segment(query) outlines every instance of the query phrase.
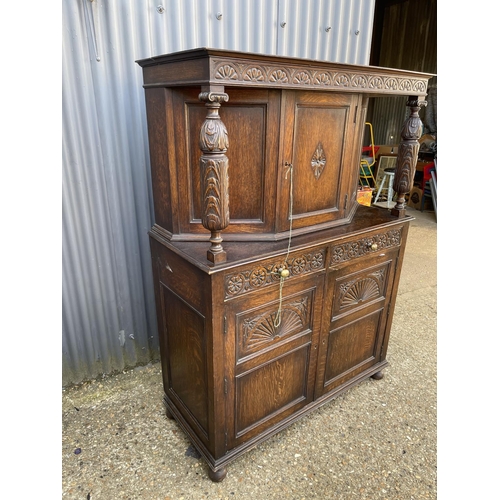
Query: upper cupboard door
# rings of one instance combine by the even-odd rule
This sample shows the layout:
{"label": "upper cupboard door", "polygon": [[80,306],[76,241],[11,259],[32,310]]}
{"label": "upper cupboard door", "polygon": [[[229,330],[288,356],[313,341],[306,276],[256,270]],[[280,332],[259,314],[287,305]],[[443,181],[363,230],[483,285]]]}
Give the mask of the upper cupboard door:
{"label": "upper cupboard door", "polygon": [[[229,101],[222,104],[219,110],[219,115],[227,130],[229,146],[226,154],[229,166],[229,205],[230,223],[228,228],[224,231],[225,235],[233,233],[269,233],[273,231],[275,208],[276,167],[278,155],[278,127],[280,107],[279,92],[275,90],[259,89],[229,89],[225,89],[229,96]],[[201,153],[199,144],[200,130],[207,115],[207,107],[198,99],[199,89],[175,89],[174,94],[174,113],[177,125],[173,140],[177,145],[175,150],[179,191],[179,215],[181,232],[207,234],[201,223],[202,213],[200,179],[200,159]]]}
{"label": "upper cupboard door", "polygon": [[[361,107],[358,95],[321,92],[284,92],[284,113],[283,172],[281,177],[279,231],[286,231],[289,227],[289,211],[291,207],[294,230],[322,224],[328,226],[348,216],[353,192],[358,176],[353,174],[353,169],[359,170],[359,152],[355,151],[358,144],[356,126],[361,120]],[[287,171],[286,163],[293,164],[293,172]]]}

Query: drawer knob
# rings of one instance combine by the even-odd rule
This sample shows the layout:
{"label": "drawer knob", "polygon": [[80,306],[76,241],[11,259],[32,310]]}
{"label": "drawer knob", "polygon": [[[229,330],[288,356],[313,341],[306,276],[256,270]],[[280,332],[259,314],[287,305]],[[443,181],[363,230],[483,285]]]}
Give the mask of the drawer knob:
{"label": "drawer knob", "polygon": [[377,243],[374,242],[370,244],[370,246],[371,250],[375,251],[379,248],[378,247]]}
{"label": "drawer knob", "polygon": [[287,278],[290,274],[289,270],[287,269],[280,269],[279,271],[280,277]]}

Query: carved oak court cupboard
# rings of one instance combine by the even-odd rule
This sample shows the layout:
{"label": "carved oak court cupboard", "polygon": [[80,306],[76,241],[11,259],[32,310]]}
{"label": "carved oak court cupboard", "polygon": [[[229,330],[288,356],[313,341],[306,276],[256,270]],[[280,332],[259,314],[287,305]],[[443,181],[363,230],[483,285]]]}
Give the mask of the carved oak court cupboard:
{"label": "carved oak court cupboard", "polygon": [[[380,378],[384,367],[396,295],[410,218],[405,213],[405,194],[411,190],[422,125],[417,113],[424,100],[430,74],[210,49],[196,49],[137,61],[143,71],[150,149],[155,222],[150,235],[163,378],[167,416],[175,418],[209,465],[209,476],[217,482],[225,478],[228,462],[367,377]],[[386,95],[407,95],[410,114],[403,126],[394,186],[398,199],[392,211],[359,205],[356,200],[361,149],[368,98]]]}

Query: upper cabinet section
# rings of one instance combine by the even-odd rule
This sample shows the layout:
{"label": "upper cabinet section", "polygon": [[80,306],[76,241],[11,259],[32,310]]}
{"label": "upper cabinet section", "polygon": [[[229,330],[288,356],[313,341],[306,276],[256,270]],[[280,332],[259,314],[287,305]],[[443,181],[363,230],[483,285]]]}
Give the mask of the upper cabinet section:
{"label": "upper cabinet section", "polygon": [[370,96],[393,94],[425,97],[429,75],[413,72],[209,49],[198,49],[137,61],[143,68],[146,97],[155,215],[155,231],[172,240],[211,240],[211,256],[217,264],[222,241],[278,240],[297,235],[348,223],[352,220],[357,208],[356,193],[367,104]]}

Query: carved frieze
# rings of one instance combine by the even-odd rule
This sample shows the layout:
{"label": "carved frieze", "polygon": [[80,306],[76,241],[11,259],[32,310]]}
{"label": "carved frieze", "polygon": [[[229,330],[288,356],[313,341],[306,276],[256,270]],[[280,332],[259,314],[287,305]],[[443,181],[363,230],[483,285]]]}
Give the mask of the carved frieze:
{"label": "carved frieze", "polygon": [[377,246],[377,250],[398,246],[401,242],[401,229],[396,229],[382,233],[341,244],[332,246],[331,251],[330,265],[334,265],[343,262],[351,260],[374,252],[373,247],[374,242]]}
{"label": "carved frieze", "polygon": [[404,76],[399,77],[367,72],[358,72],[354,67],[352,71],[345,71],[326,70],[322,67],[307,69],[300,67],[295,68],[275,63],[257,64],[253,62],[239,62],[231,60],[213,58],[215,80],[222,84],[239,82],[244,83],[251,82],[255,84],[297,87],[303,88],[320,87],[333,89],[338,88],[348,90],[364,90],[368,92],[387,91],[408,95],[408,93],[425,94],[427,87],[427,80],[418,77]]}
{"label": "carved frieze", "polygon": [[[233,273],[225,275],[225,298],[232,298],[270,285],[279,283],[280,279],[279,269],[282,268],[282,260],[276,259],[276,262],[260,265]],[[326,250],[322,249],[311,253],[290,255],[286,263],[286,268],[289,270],[290,274],[288,279],[317,271],[325,267],[325,258]]]}

